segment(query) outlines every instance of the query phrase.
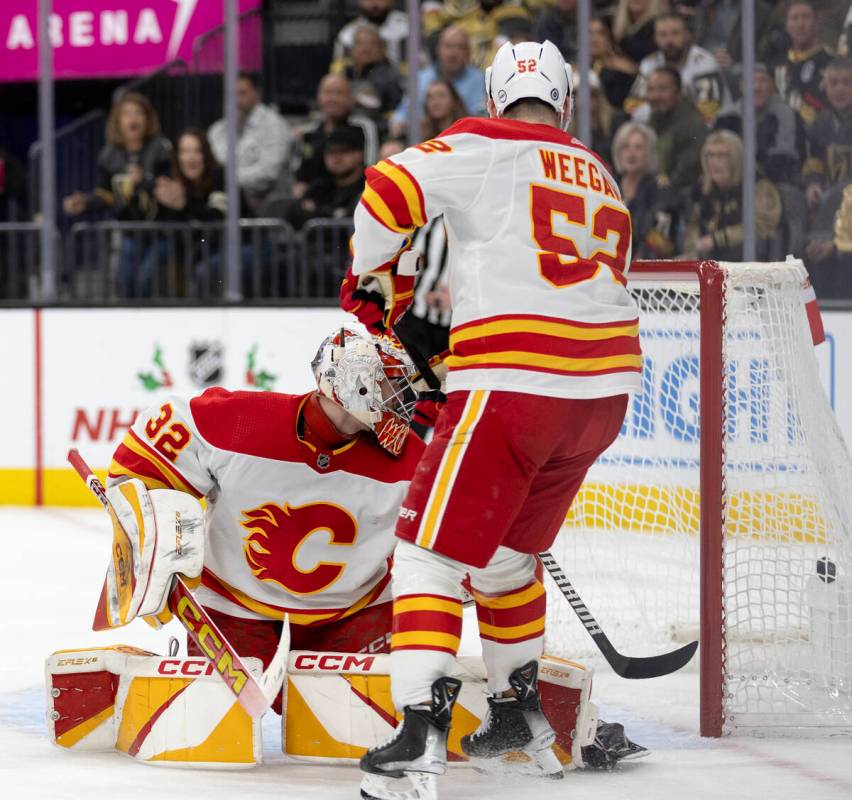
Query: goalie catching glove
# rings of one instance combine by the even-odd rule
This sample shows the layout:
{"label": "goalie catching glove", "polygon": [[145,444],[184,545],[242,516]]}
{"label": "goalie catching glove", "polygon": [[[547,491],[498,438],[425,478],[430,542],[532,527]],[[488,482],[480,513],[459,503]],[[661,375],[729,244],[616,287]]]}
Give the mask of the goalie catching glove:
{"label": "goalie catching glove", "polygon": [[139,615],[156,627],[170,619],[171,615],[166,605],[173,578],[177,573],[191,579],[200,577],[204,555],[204,533],[203,510],[198,500],[186,493],[167,489],[148,490],[139,479],[128,479],[106,490],[113,527],[113,542],[110,561],[93,623],[93,630],[121,627]]}
{"label": "goalie catching glove", "polygon": [[394,324],[401,318],[413,301],[414,286],[419,260],[419,253],[411,248],[401,253],[396,261],[368,273],[356,276],[352,272],[350,267],[345,276],[340,291],[340,301],[342,309],[355,315],[360,322],[373,334],[379,334],[392,329]]}

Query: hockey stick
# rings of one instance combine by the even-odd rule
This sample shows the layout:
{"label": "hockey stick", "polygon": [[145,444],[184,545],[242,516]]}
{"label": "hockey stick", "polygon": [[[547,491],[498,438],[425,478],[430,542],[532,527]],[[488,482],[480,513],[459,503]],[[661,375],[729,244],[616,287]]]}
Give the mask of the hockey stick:
{"label": "hockey stick", "polygon": [[574,588],[565,574],[550,552],[546,551],[539,554],[540,559],[557,586],[576,614],[615,673],[626,679],[643,679],[663,676],[679,670],[689,662],[698,647],[698,642],[694,641],[674,651],[656,656],[646,657],[630,657],[617,652]]}
{"label": "hockey stick", "polygon": [[[253,718],[261,716],[273,703],[285,676],[289,653],[289,625],[285,615],[282,635],[272,660],[259,681],[251,674],[237,653],[204,609],[195,599],[182,577],[176,574],[173,586],[168,596],[167,604],[245,710]],[[103,485],[75,448],[68,451],[68,461],[113,518],[118,519],[112,510]]]}

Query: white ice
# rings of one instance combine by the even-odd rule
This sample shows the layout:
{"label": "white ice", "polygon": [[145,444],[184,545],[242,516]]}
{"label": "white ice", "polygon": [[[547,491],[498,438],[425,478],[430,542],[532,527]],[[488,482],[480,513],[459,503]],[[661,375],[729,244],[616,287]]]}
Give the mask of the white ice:
{"label": "white ice", "polygon": [[[53,650],[123,642],[165,653],[169,635],[181,635],[180,628],[154,631],[140,622],[114,634],[94,633],[89,629],[108,553],[109,525],[101,510],[28,509],[0,508],[0,533],[5,548],[0,563],[0,633],[3,645],[0,679],[0,798],[113,798],[117,800],[160,797],[181,798],[307,800],[357,800],[359,771],[354,767],[324,767],[287,764],[280,752],[278,718],[269,713],[264,721],[264,764],[250,771],[178,770],[143,766],[117,754],[83,754],[64,751],[48,743],[44,719],[43,662]],[[852,740],[845,738],[796,741],[730,737],[716,741],[698,737],[698,675],[692,671],[646,682],[624,681],[602,670],[596,674],[594,695],[603,719],[623,722],[630,737],[653,750],[648,758],[610,773],[574,771],[562,783],[493,780],[465,768],[453,768],[440,782],[441,800],[516,800],[534,793],[537,800],[572,798],[591,800],[816,800],[852,798]]]}

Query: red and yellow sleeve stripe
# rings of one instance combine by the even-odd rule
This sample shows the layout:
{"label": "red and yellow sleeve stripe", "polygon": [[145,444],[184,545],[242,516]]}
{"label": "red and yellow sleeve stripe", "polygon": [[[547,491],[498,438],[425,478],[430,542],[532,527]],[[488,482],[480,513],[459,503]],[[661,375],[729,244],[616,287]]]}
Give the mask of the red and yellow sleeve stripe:
{"label": "red and yellow sleeve stripe", "polygon": [[391,641],[391,651],[404,650],[437,650],[455,655],[459,649],[462,624],[462,606],[460,601],[456,598],[427,594],[403,595],[393,601],[393,623]]}
{"label": "red and yellow sleeve stripe", "polygon": [[541,580],[536,579],[528,585],[502,594],[488,595],[474,591],[480,634],[481,638],[500,643],[507,644],[525,641],[543,636],[545,628],[546,594]]}
{"label": "red and yellow sleeve stripe", "polygon": [[641,372],[642,365],[638,331],[638,320],[612,323],[586,323],[532,315],[518,316],[505,315],[475,321],[453,328],[450,337],[451,355],[445,360],[449,369],[494,368],[536,371],[569,376],[587,376],[629,371]]}
{"label": "red and yellow sleeve stripe", "polygon": [[139,478],[148,489],[161,488],[175,489],[189,493],[198,498],[203,497],[203,493],[199,491],[181,474],[179,470],[141,440],[131,429],[126,435],[114,454],[108,473],[110,479],[122,477]]}
{"label": "red and yellow sleeve stripe", "polygon": [[366,170],[366,185],[360,202],[369,213],[382,225],[395,233],[408,234],[425,224],[427,219],[423,194],[417,181],[407,169],[389,160],[384,160]]}

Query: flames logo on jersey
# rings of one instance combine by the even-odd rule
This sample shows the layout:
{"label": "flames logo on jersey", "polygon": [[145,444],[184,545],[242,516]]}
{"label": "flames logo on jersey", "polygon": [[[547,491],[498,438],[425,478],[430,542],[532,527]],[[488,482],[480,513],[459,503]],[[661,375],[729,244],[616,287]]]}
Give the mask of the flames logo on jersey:
{"label": "flames logo on jersey", "polygon": [[[345,562],[320,560],[329,547],[338,546],[349,547],[355,543],[357,536],[357,522],[348,511],[332,503],[318,502],[300,506],[280,505],[268,503],[242,513],[241,525],[251,533],[244,539],[244,555],[257,580],[275,583],[291,594],[306,595],[322,592],[338,580],[345,567]],[[303,545],[309,549],[299,554]],[[311,556],[316,557],[310,567]],[[324,543],[324,533],[329,540]]]}

